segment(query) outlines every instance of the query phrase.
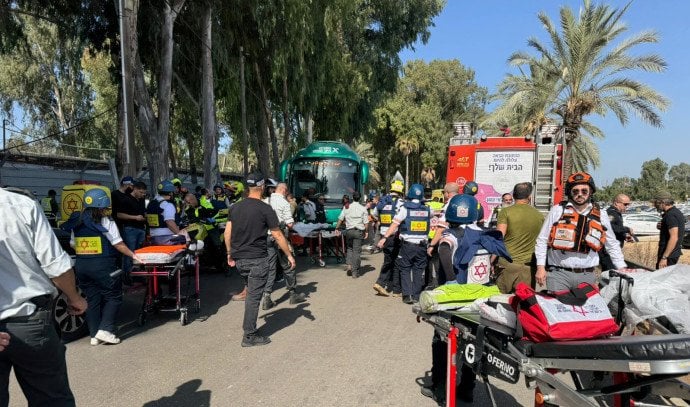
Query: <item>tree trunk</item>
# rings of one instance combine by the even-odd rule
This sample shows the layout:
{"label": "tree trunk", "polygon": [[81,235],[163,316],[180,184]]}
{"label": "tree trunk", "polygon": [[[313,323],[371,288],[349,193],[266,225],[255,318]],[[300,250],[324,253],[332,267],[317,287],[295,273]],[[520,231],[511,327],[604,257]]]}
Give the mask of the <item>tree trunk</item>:
{"label": "tree trunk", "polygon": [[245,83],[244,66],[245,68],[244,60],[243,47],[240,47],[240,94],[241,116],[242,138],[243,171],[245,179],[248,174],[249,169],[248,158],[249,153],[248,146],[249,142],[248,137],[247,123],[246,94],[245,89],[246,85]]}
{"label": "tree trunk", "polygon": [[405,155],[406,160],[405,179],[405,191],[407,191],[409,187],[409,153]]}
{"label": "tree trunk", "polygon": [[267,113],[268,108],[267,103],[267,95],[263,83],[259,66],[257,62],[254,62],[253,64],[256,77],[256,81],[259,89],[259,96],[260,98],[258,107],[259,129],[257,133],[257,142],[258,148],[256,152],[258,164],[260,170],[265,177],[270,173],[271,161],[269,150],[269,143],[268,126],[270,126],[270,114]]}
{"label": "tree trunk", "polygon": [[310,111],[308,111],[305,115],[305,123],[307,130],[307,145],[311,144],[313,141],[313,127],[312,116]]}
{"label": "tree trunk", "polygon": [[[163,6],[159,63],[160,70],[157,82],[157,96],[156,105],[158,111],[156,115],[145,81],[145,74],[139,52],[137,35],[135,30],[131,30],[134,40],[129,43],[133,50],[132,55],[135,62],[133,71],[135,91],[135,99],[137,103],[137,115],[147,156],[147,162],[152,182],[157,183],[161,180],[169,177],[168,136],[169,138],[171,88],[172,72],[173,40],[172,36],[174,21],[186,0],[175,0],[172,9],[169,2],[164,2]],[[138,10],[138,1],[134,0],[137,4],[134,10]]]}
{"label": "tree trunk", "polygon": [[191,132],[187,132],[186,136],[186,142],[189,154],[189,169],[191,177],[191,183],[196,185],[198,183],[197,174],[196,160],[194,147],[194,143],[195,139]]}
{"label": "tree trunk", "polygon": [[173,147],[172,138],[168,136],[168,153],[170,160],[170,166],[172,170],[172,177],[175,178],[179,178],[179,176],[178,169]]}
{"label": "tree trunk", "polygon": [[215,185],[219,183],[220,179],[220,175],[218,165],[218,141],[215,110],[214,83],[212,59],[212,8],[209,2],[205,7],[203,15],[202,28],[202,42],[201,46],[202,50],[202,128],[204,144],[203,146],[204,178],[205,185]]}
{"label": "tree trunk", "polygon": [[287,78],[283,78],[283,100],[284,98],[283,114],[284,128],[282,145],[283,149],[283,153],[281,157],[283,160],[287,158],[290,151],[290,145],[291,129],[289,111],[288,89]]}
{"label": "tree trunk", "polygon": [[563,154],[562,175],[562,180],[564,184],[567,179],[573,172],[574,163],[573,156],[573,145],[579,134],[579,131],[571,126],[564,124],[565,130],[563,149],[564,148]]}

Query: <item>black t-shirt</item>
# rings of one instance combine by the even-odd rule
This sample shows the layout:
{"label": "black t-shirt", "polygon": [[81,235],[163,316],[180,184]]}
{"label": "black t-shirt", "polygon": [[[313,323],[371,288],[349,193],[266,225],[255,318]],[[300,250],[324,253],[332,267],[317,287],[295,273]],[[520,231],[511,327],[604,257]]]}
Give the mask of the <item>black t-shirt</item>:
{"label": "black t-shirt", "polygon": [[[144,199],[138,199],[130,194],[124,194],[124,196],[120,202],[118,212],[121,213],[134,216],[139,215],[145,216],[145,203]],[[116,219],[116,223],[121,226],[133,227],[137,228],[144,229],[146,225],[146,220],[141,221],[118,219]]]}
{"label": "black t-shirt", "polygon": [[676,246],[668,257],[673,258],[680,257],[682,253],[681,250],[681,244],[684,237],[684,231],[685,219],[681,211],[674,206],[673,206],[663,214],[661,223],[658,256],[662,257],[670,237],[669,229],[676,227],[678,228],[678,239],[676,243]]}
{"label": "black t-shirt", "polygon": [[622,215],[617,209],[612,206],[610,206],[606,211],[608,215],[612,229],[616,238],[620,242],[621,248],[625,241],[626,235],[630,229],[624,226]]}
{"label": "black t-shirt", "polygon": [[112,218],[115,219],[117,224],[122,225],[117,218],[117,214],[123,206],[123,203],[129,195],[129,194],[121,192],[119,189],[116,189],[111,192],[111,198]]}
{"label": "black t-shirt", "polygon": [[257,199],[251,198],[241,200],[229,208],[228,221],[232,224],[231,247],[231,254],[234,259],[246,259],[266,257],[268,255],[267,248],[267,237],[269,229],[274,229],[279,227],[279,222],[276,214],[271,206]]}

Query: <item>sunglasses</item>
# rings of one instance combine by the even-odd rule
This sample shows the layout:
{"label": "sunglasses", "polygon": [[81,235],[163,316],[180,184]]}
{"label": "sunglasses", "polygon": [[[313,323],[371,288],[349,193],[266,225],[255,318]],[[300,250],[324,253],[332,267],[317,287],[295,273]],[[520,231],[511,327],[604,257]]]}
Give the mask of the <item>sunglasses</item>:
{"label": "sunglasses", "polygon": [[620,203],[624,206],[626,206],[626,207],[631,205],[631,204],[630,202],[626,203],[618,202]]}
{"label": "sunglasses", "polygon": [[587,195],[590,193],[589,189],[585,188],[583,189],[573,189],[570,191],[574,194],[578,195]]}

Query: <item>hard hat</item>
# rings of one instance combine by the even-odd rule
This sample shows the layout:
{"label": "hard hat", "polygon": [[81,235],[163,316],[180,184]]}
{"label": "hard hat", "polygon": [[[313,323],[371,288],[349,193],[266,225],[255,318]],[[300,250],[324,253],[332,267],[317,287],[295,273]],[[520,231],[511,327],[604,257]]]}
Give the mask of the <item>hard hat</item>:
{"label": "hard hat", "polygon": [[402,194],[404,190],[404,186],[403,182],[399,180],[396,180],[392,182],[390,186],[390,192],[394,192]]}
{"label": "hard hat", "polygon": [[108,208],[111,203],[110,199],[105,191],[101,189],[95,189],[87,190],[84,196],[84,208]]}
{"label": "hard hat", "polygon": [[565,186],[565,192],[566,196],[570,197],[572,188],[576,185],[580,184],[584,184],[589,185],[590,189],[591,189],[590,196],[594,194],[596,190],[595,184],[593,179],[589,173],[583,172],[577,172],[570,175],[567,180]]}
{"label": "hard hat", "polygon": [[174,186],[178,186],[178,187],[182,185],[182,183],[179,178],[175,178],[171,180],[171,182]]}
{"label": "hard hat", "polygon": [[424,187],[420,184],[415,184],[411,185],[407,193],[407,198],[410,199],[415,199],[422,200],[424,196]]}
{"label": "hard hat", "polygon": [[467,194],[473,196],[478,192],[479,188],[478,184],[476,182],[472,181],[467,181],[469,182],[466,182],[463,188],[463,194]]}
{"label": "hard hat", "polygon": [[445,216],[447,222],[460,224],[469,224],[475,222],[478,216],[478,201],[474,197],[466,193],[453,196],[450,201],[446,210]]}
{"label": "hard hat", "polygon": [[163,180],[157,185],[157,189],[159,193],[167,194],[171,194],[175,191],[175,187],[173,183],[171,181],[167,180]]}

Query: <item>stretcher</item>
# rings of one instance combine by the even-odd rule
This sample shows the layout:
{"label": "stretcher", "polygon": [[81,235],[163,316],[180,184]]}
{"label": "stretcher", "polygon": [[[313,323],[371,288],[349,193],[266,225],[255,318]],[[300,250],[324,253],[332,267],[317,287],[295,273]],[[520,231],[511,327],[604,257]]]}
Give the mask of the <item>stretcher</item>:
{"label": "stretcher", "polygon": [[[535,406],[600,406],[610,402],[617,407],[663,405],[669,404],[648,404],[645,398],[650,395],[690,400],[690,386],[675,379],[690,373],[690,335],[649,335],[619,336],[603,339],[580,341],[533,343],[521,340],[515,329],[481,318],[478,312],[442,311],[432,314],[423,313],[418,306],[412,309],[417,315],[417,320],[429,323],[447,343],[448,351],[446,394],[446,406],[455,406],[456,377],[460,364],[468,365],[484,382],[492,405],[497,406],[489,380],[489,376],[514,384],[518,383],[521,373],[524,377],[527,387],[535,390]],[[572,383],[557,373],[569,372]]]}
{"label": "stretcher", "polygon": [[[190,244],[166,246],[146,246],[134,252],[141,261],[135,261],[130,275],[144,277],[146,281],[146,288],[141,310],[138,319],[138,323],[141,327],[146,323],[148,315],[152,313],[167,312],[179,313],[179,319],[182,326],[188,323],[188,311],[200,312],[200,297],[199,274],[200,268],[199,255],[203,247],[203,242],[196,241]],[[167,283],[169,288],[168,295],[163,295],[161,283]],[[183,276],[186,282],[183,293]]]}
{"label": "stretcher", "polygon": [[338,233],[334,227],[328,226],[312,230],[307,233],[290,233],[290,241],[293,246],[300,246],[308,248],[308,254],[312,264],[318,264],[322,267],[327,266],[323,257],[335,257],[336,263],[341,263],[344,261],[346,252],[345,245],[345,237],[343,233]]}

